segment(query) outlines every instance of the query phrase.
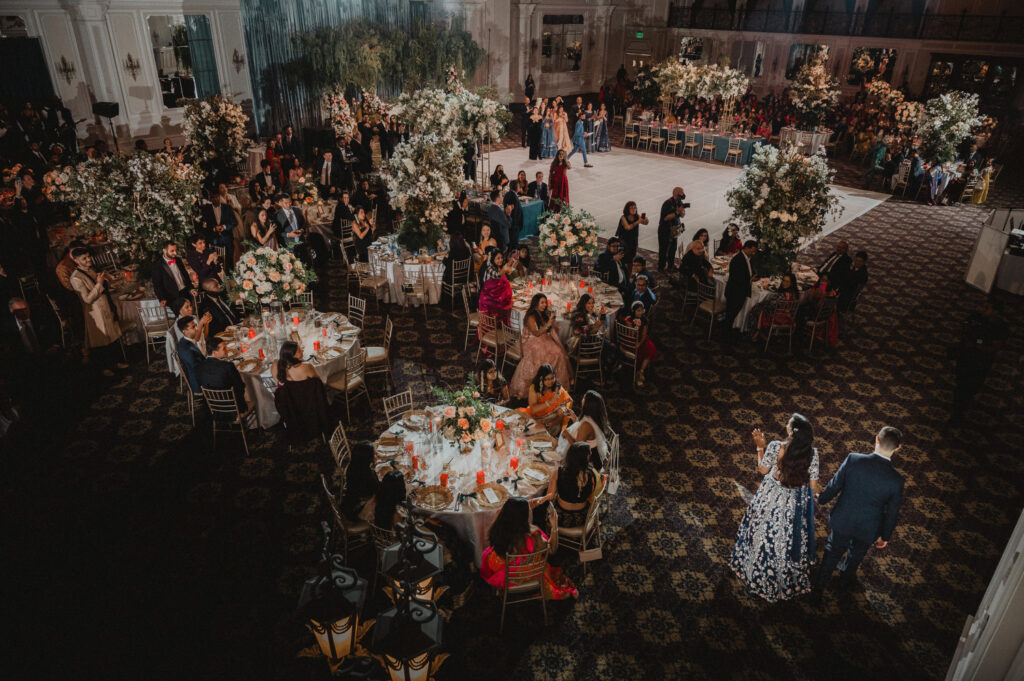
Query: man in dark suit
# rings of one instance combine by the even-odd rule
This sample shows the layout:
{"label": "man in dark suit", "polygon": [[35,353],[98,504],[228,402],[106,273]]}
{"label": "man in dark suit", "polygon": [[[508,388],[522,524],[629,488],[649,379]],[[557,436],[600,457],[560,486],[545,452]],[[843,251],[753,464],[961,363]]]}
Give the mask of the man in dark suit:
{"label": "man in dark suit", "polygon": [[201,282],[201,286],[206,295],[200,307],[201,313],[209,313],[211,318],[208,327],[208,332],[210,336],[220,333],[228,327],[239,324],[239,315],[225,299],[223,288],[220,281],[214,278],[208,278]]}
{"label": "man in dark suit", "polygon": [[508,190],[504,196],[503,203],[507,210],[510,205],[513,209],[508,214],[511,221],[509,246],[513,247],[518,244],[518,238],[523,225],[523,216],[522,205],[519,199],[518,192],[519,191],[518,180],[513,180],[509,183]]}
{"label": "man in dark suit", "polygon": [[389,160],[393,153],[394,149],[393,141],[391,136],[389,115],[383,114],[380,121],[374,127],[374,131],[378,138],[381,156],[383,161]]}
{"label": "man in dark suit", "polygon": [[197,344],[199,333],[199,329],[194,316],[183,316],[177,320],[176,325],[182,336],[177,342],[177,351],[181,366],[193,394],[198,394],[202,391],[196,373],[196,368],[206,358]]}
{"label": "man in dark suit", "polygon": [[249,193],[253,204],[258,204],[266,197],[273,197],[277,188],[277,183],[276,179],[271,171],[271,162],[265,159],[260,162],[261,172],[254,177],[249,184]]}
{"label": "man in dark suit", "polygon": [[341,185],[341,166],[333,160],[333,151],[325,151],[321,162],[316,170],[315,176],[320,197],[325,200],[337,198]]}
{"label": "man in dark suit", "polygon": [[336,205],[332,221],[332,230],[336,237],[341,237],[341,226],[342,220],[347,220],[351,222],[355,219],[355,207],[351,204],[349,191],[344,189],[341,193],[340,198]]}
{"label": "man in dark suit", "polygon": [[245,399],[245,386],[238,370],[233,363],[227,360],[227,343],[222,339],[212,335],[207,341],[208,355],[196,367],[195,372],[200,385],[206,388],[218,390],[231,389],[234,393],[236,405],[243,415],[254,405]]}
{"label": "man in dark suit", "polygon": [[284,155],[302,159],[302,149],[301,144],[298,138],[295,134],[291,125],[287,125],[284,129],[281,142],[281,150]]}
{"label": "man in dark suit", "polygon": [[503,205],[502,200],[502,191],[496,188],[491,190],[490,197],[491,202],[488,206],[487,211],[487,216],[491,225],[493,238],[498,242],[498,250],[504,251],[509,244],[511,228],[511,220],[510,215],[512,207],[508,205]]}
{"label": "man in dark suit", "polygon": [[190,278],[182,259],[178,257],[176,243],[168,240],[164,245],[161,254],[152,267],[151,278],[155,295],[162,305],[166,307],[178,299],[190,297],[192,290]]}
{"label": "man in dark suit", "polygon": [[544,172],[537,172],[535,181],[531,182],[528,186],[528,195],[533,198],[539,199],[546,205],[549,198],[549,192],[547,183],[544,182]]}
{"label": "man in dark suit", "polygon": [[230,263],[234,262],[233,255],[233,232],[238,223],[237,218],[231,206],[224,204],[219,193],[215,193],[211,197],[210,203],[204,206],[202,212],[206,239],[209,244],[225,248],[225,262]]}
{"label": "man in dark suit", "polygon": [[846,275],[844,285],[838,292],[838,306],[841,313],[849,310],[868,280],[868,271],[866,265],[868,255],[866,251],[859,251],[854,257],[852,266]]}
{"label": "man in dark suit", "polygon": [[293,246],[302,242],[305,232],[306,222],[302,213],[293,207],[291,197],[283,194],[279,199],[280,209],[276,216],[278,227],[278,242],[283,246]]}
{"label": "man in dark suit", "polygon": [[818,504],[826,504],[838,495],[838,500],[830,515],[830,532],[814,592],[814,599],[819,602],[833,572],[846,553],[845,563],[840,570],[840,587],[855,586],[857,569],[872,543],[878,550],[886,547],[894,530],[903,496],[905,478],[892,467],[891,456],[900,449],[902,436],[896,428],[884,426],[876,437],[874,454],[850,453],[818,498]]}
{"label": "man in dark suit", "polygon": [[609,239],[605,250],[599,254],[596,265],[597,271],[603,275],[607,283],[618,288],[623,292],[632,290],[624,263],[624,254],[621,249],[621,240],[614,236]]}
{"label": "man in dark suit", "polygon": [[749,239],[744,245],[741,251],[732,258],[729,268],[729,276],[725,288],[726,306],[724,333],[725,340],[730,343],[734,341],[736,334],[733,324],[736,317],[743,308],[752,292],[751,283],[757,279],[754,275],[751,260],[757,249],[757,242]]}
{"label": "man in dark suit", "polygon": [[369,213],[371,214],[377,203],[378,194],[371,189],[368,180],[364,179],[358,184],[360,185],[352,197],[352,203],[356,206],[361,206]]}
{"label": "man in dark suit", "polygon": [[848,243],[840,240],[835,249],[817,270],[818,275],[828,274],[829,280],[834,288],[838,290],[842,289],[850,269],[852,261],[848,253]]}
{"label": "man in dark suit", "polygon": [[659,247],[658,270],[671,272],[674,268],[675,253],[678,245],[678,236],[682,233],[681,218],[686,214],[682,204],[685,199],[685,191],[680,187],[675,187],[671,197],[664,202],[661,209],[658,228],[658,241]]}
{"label": "man in dark suit", "polygon": [[624,296],[624,301],[627,306],[631,306],[634,302],[639,301],[643,303],[645,308],[645,312],[649,312],[657,301],[657,297],[651,289],[647,275],[639,274],[634,279],[634,287],[630,296]]}
{"label": "man in dark suit", "polygon": [[4,319],[3,324],[3,344],[11,348],[15,357],[34,356],[40,356],[44,353],[52,354],[57,350],[58,340],[53,328],[44,317],[38,318],[32,315],[29,304],[23,299],[19,297],[11,297],[8,303],[8,310],[11,316]]}

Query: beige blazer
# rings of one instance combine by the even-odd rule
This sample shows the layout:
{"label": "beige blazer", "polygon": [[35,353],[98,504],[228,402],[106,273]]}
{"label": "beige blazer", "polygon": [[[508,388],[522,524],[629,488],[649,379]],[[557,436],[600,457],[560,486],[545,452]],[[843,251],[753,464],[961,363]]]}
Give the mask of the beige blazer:
{"label": "beige blazer", "polygon": [[122,331],[103,293],[103,283],[95,272],[86,273],[77,268],[70,276],[70,283],[72,288],[78,295],[82,302],[86,329],[86,342],[88,347],[102,347],[117,341],[121,335]]}

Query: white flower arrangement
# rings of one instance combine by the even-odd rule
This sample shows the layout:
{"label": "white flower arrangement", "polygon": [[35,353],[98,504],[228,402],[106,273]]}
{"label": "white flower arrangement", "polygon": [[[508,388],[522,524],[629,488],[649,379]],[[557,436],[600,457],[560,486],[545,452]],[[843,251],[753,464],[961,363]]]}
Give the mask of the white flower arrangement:
{"label": "white flower arrangement", "polygon": [[318,189],[316,184],[312,177],[304,175],[293,181],[290,188],[290,193],[294,202],[309,205],[320,200]]}
{"label": "white flower arrangement", "polygon": [[875,65],[874,61],[868,52],[866,48],[858,47],[854,53],[854,58],[852,64],[853,69],[863,74],[873,69]]}
{"label": "white flower arrangement", "polygon": [[362,94],[362,105],[363,115],[372,119],[378,120],[389,113],[389,106],[380,97],[375,94],[364,90]]}
{"label": "white flower arrangement", "polygon": [[749,231],[767,251],[777,256],[781,267],[789,267],[801,240],[820,234],[829,216],[839,217],[843,210],[838,198],[831,190],[830,183],[835,173],[829,170],[823,157],[816,155],[806,157],[791,147],[783,150],[767,145],[757,145],[750,163],[735,184],[726,193],[727,202],[734,212],[729,222],[737,221],[748,226]]}
{"label": "white flower arrangement", "polygon": [[810,129],[821,125],[838,102],[840,92],[837,81],[828,74],[825,60],[819,57],[806,62],[799,70],[790,88],[789,97],[800,118],[799,124],[802,129]]}
{"label": "white flower arrangement", "polygon": [[984,122],[984,117],[979,115],[978,107],[979,95],[953,91],[930,100],[926,103],[921,121],[917,129],[917,134],[922,140],[922,155],[929,160],[942,163],[949,163],[955,158],[958,145],[965,139],[971,135],[973,130]]}
{"label": "white flower arrangement", "polygon": [[653,69],[653,76],[660,86],[663,95],[684,98],[694,97],[708,99],[720,96],[726,100],[735,99],[744,95],[749,87],[749,79],[741,71],[725,66],[714,65],[682,64],[676,57],[672,57]]}
{"label": "white flower arrangement", "polygon": [[461,88],[450,91],[432,88],[423,89],[410,93],[402,93],[395,102],[391,112],[394,117],[421,133],[462,141],[488,139],[492,142],[500,142],[512,115],[501,103]]}
{"label": "white flower arrangement", "polygon": [[301,260],[286,248],[276,250],[264,246],[242,253],[233,271],[229,274],[231,287],[237,301],[252,304],[268,304],[272,302],[290,302],[307,289],[308,284],[316,280],[315,272],[305,267]]}
{"label": "white flower arrangement", "polygon": [[240,106],[229,99],[220,95],[213,95],[206,98],[187,100],[184,110],[184,130],[193,158],[197,161],[202,161],[219,159],[229,166],[236,166],[245,160],[248,153],[249,143],[246,132],[249,119]]}
{"label": "white flower arrangement", "polygon": [[917,128],[924,113],[924,105],[919,102],[913,101],[902,101],[896,108],[894,115],[894,120],[903,127]]}
{"label": "white flower arrangement", "polygon": [[341,88],[336,87],[323,94],[323,103],[328,121],[334,130],[336,136],[346,136],[351,134],[356,124],[355,118]]}
{"label": "white flower arrangement", "polygon": [[598,237],[599,231],[595,218],[588,212],[563,205],[560,213],[550,212],[543,215],[539,231],[539,247],[543,254],[561,259],[575,256],[594,255],[598,250]]}
{"label": "white flower arrangement", "polygon": [[461,148],[449,138],[430,133],[411,136],[409,141],[398,145],[387,165],[385,179],[391,204],[402,211],[404,218],[398,241],[414,252],[422,247],[433,247],[440,237],[441,228],[454,200],[463,187],[463,161]]}
{"label": "white flower arrangement", "polygon": [[178,162],[165,156],[137,153],[127,156],[114,156],[90,160],[78,166],[61,168],[48,174],[46,179],[53,200],[69,203],[79,225],[105,235],[120,256],[137,263],[155,257],[168,239],[183,245],[192,230],[193,208],[199,196],[202,173],[194,166]]}

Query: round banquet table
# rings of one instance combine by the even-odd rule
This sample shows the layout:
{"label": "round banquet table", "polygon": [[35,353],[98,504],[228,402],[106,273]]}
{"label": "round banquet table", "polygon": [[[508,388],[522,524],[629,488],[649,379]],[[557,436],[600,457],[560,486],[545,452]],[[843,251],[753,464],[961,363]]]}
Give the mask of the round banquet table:
{"label": "round banquet table", "polygon": [[[431,435],[431,420],[439,421],[443,406],[431,406],[424,410],[410,412],[380,436],[374,446],[374,468],[379,479],[392,470],[400,470],[405,476],[409,498],[419,513],[451,526],[472,548],[477,563],[487,543],[487,531],[508,495],[532,498],[546,493],[550,477],[561,461],[556,451],[557,441],[527,417],[514,410],[495,406],[495,418],[510,421],[505,431],[508,442],[500,451],[494,451],[490,438],[485,448],[478,440],[470,452],[463,454],[453,442]],[[512,471],[509,459],[518,450],[518,470]],[[478,485],[477,476],[482,470],[486,479],[483,486]],[[448,473],[447,487],[440,485],[442,473]],[[417,457],[417,467],[413,468],[412,456]],[[489,488],[494,496],[489,497],[483,488]],[[475,494],[475,497],[460,497],[467,494]]]}
{"label": "round banquet table", "polygon": [[388,280],[387,302],[403,305],[406,304],[403,288],[406,280],[406,269],[419,271],[421,277],[425,282],[429,305],[437,304],[440,300],[444,267],[443,262],[445,253],[422,256],[415,256],[403,250],[397,256],[379,241],[370,245],[370,255],[371,263]]}
{"label": "round banquet table", "polygon": [[[606,306],[607,322],[609,326],[623,304],[622,296],[618,289],[592,277],[571,280],[555,278],[553,281],[539,274],[527,278],[512,280],[513,296],[512,321],[514,328],[522,328],[525,316],[533,296],[538,293],[542,293],[548,298],[551,308],[556,314],[555,328],[562,343],[567,346],[572,338],[571,316],[579,298],[584,293],[589,293],[594,296],[596,307],[599,311],[602,304]],[[584,287],[579,285],[582,280]]]}
{"label": "round banquet table", "polygon": [[[277,347],[284,341],[270,337],[264,329],[257,327],[255,337],[248,338],[248,326],[240,326],[220,334],[227,342],[229,358],[238,368],[246,388],[247,395],[255,401],[258,422],[261,428],[269,428],[280,422],[281,418],[274,401],[274,392],[277,387],[275,379],[270,375],[272,364],[277,357]],[[305,361],[309,362],[324,383],[332,376],[345,370],[348,358],[360,351],[359,328],[350,325],[346,317],[338,313],[324,313],[321,318],[324,325],[319,330],[309,318],[296,326],[289,323],[286,329],[290,340],[295,333],[299,337]],[[314,348],[314,341],[321,341],[321,350],[317,353]],[[261,349],[265,352],[263,360],[258,356]]]}
{"label": "round banquet table", "polygon": [[[746,301],[733,323],[733,327],[746,333],[749,313],[754,307],[768,299],[777,292],[782,276],[775,276],[759,279],[751,284],[751,295]],[[736,256],[718,256],[711,259],[717,299],[724,302],[726,285],[728,278],[728,269],[731,258]],[[801,301],[818,277],[813,268],[807,266],[794,263],[792,269],[797,281],[797,285],[801,292]]]}

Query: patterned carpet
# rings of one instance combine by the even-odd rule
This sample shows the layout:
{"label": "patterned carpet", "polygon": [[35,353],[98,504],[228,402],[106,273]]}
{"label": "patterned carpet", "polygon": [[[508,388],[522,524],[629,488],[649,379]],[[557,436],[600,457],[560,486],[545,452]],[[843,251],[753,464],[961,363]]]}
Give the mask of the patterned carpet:
{"label": "patterned carpet", "polygon": [[[443,679],[896,679],[942,679],[966,615],[974,612],[1024,502],[1024,464],[1016,453],[1024,428],[1021,386],[1023,312],[1018,300],[1007,297],[1006,318],[1015,334],[963,429],[946,428],[953,373],[945,349],[984,296],[963,283],[962,275],[983,210],[971,207],[931,208],[890,200],[819,243],[800,260],[817,264],[840,238],[871,252],[870,278],[853,326],[834,352],[784,356],[782,345],[766,354],[746,343],[730,351],[682,318],[674,290],[668,289],[652,334],[662,356],[644,392],[614,386],[605,390],[613,425],[622,435],[623,483],[605,522],[604,556],[585,575],[569,560],[568,572],[581,589],[578,601],[554,603],[549,626],[542,626],[537,603],[513,608],[503,638],[496,634],[500,603],[478,580],[447,624]],[[195,431],[161,359],[148,368],[136,347],[130,375],[104,382],[71,365],[45,382],[48,408],[32,415],[33,428],[8,452],[2,490],[10,610],[12,669],[32,669],[34,678],[55,678],[73,670],[85,678],[325,678],[324,661],[298,656],[313,640],[293,614],[299,588],[316,563],[319,520],[329,517],[317,479],[332,468],[325,446],[289,452],[279,429],[252,437],[248,459],[233,442],[212,451],[205,422]],[[894,464],[909,478],[899,525],[888,549],[869,553],[861,577],[865,589],[841,599],[831,595],[817,612],[806,599],[769,606],[750,596],[725,565],[746,501],[759,483],[748,433],[755,426],[778,438],[791,412],[805,413],[815,425],[824,478],[832,474],[848,451],[868,451],[881,424],[897,425],[906,437]],[[422,396],[431,382],[458,382],[470,366],[471,354],[461,352],[463,317],[434,307],[425,323],[421,312],[394,308],[397,384]],[[375,407],[355,406],[349,432],[359,439],[377,432],[382,387],[372,384]],[[318,306],[344,309],[339,272],[333,267]],[[367,341],[382,337],[383,316],[370,314]],[[826,515],[818,510],[819,557],[824,543]],[[372,564],[363,555],[354,564],[367,576]]]}

